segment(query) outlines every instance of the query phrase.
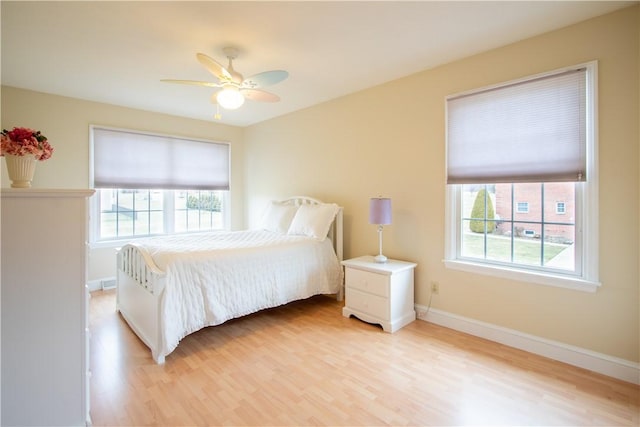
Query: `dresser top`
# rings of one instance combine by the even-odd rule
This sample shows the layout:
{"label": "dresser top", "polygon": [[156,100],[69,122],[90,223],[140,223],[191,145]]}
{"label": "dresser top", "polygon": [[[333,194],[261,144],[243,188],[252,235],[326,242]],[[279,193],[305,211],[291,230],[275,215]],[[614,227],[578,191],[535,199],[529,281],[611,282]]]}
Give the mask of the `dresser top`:
{"label": "dresser top", "polygon": [[415,263],[391,259],[390,259],[385,263],[381,263],[375,262],[373,256],[363,256],[355,258],[342,261],[341,264],[348,267],[369,271],[381,274],[388,274],[388,275],[409,269],[415,268],[418,265]]}

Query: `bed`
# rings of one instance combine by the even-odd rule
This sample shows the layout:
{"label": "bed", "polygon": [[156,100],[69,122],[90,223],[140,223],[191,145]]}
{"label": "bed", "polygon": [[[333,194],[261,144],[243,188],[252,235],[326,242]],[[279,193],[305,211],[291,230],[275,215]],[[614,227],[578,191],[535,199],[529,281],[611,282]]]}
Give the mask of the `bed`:
{"label": "bed", "polygon": [[340,301],[343,297],[343,273],[340,263],[343,257],[343,213],[341,207],[308,197],[293,197],[282,201],[271,202],[265,211],[260,228],[249,230],[228,232],[222,231],[146,238],[124,245],[117,253],[117,309],[137,336],[148,346],[156,363],[161,364],[184,337],[205,327],[218,325],[228,320],[320,294],[335,295]]}

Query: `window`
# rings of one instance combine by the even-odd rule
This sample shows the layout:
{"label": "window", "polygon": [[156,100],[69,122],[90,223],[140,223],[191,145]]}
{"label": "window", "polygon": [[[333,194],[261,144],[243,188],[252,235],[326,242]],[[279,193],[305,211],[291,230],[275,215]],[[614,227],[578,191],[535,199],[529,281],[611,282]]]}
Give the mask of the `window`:
{"label": "window", "polygon": [[565,214],[566,212],[566,203],[564,202],[556,202],[556,214]]}
{"label": "window", "polygon": [[154,235],[224,229],[225,221],[223,208],[226,195],[223,191],[182,190],[122,189],[97,189],[96,212],[98,212],[99,226],[94,240],[113,240]]}
{"label": "window", "polygon": [[229,185],[229,149],[228,144],[141,133],[130,131],[91,126],[92,150],[92,181],[97,190],[92,205],[92,242],[102,242],[156,235],[222,229],[227,228]]}
{"label": "window", "polygon": [[597,288],[598,264],[597,184],[595,127],[596,119],[596,62],[578,66],[453,96],[447,97],[447,201],[445,263],[446,267],[549,285],[592,291]]}
{"label": "window", "polygon": [[[461,257],[469,260],[498,262],[570,273],[575,269],[575,223],[570,217],[559,220],[555,214],[554,203],[548,198],[562,192],[568,197],[574,198],[575,183],[510,183],[508,184],[476,185],[462,185],[462,204]],[[523,195],[536,202],[514,202],[518,195]],[[526,203],[526,209],[520,208]]]}
{"label": "window", "polygon": [[528,213],[529,211],[529,203],[527,202],[518,202],[517,205],[517,212],[520,213]]}

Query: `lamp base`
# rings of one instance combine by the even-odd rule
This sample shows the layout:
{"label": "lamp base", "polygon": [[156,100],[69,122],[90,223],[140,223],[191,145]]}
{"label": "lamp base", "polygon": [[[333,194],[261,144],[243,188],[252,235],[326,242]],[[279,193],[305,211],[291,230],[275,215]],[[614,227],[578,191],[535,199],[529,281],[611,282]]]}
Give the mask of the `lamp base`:
{"label": "lamp base", "polygon": [[374,261],[377,263],[386,263],[388,260],[389,259],[385,256],[381,254],[378,255],[374,257]]}

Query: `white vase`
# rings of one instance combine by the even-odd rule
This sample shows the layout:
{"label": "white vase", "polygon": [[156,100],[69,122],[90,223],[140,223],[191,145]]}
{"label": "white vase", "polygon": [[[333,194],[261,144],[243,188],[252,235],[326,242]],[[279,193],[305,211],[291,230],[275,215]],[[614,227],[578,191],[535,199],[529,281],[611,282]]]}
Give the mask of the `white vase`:
{"label": "white vase", "polygon": [[35,172],[35,168],[37,160],[35,155],[16,156],[14,155],[5,154],[4,156],[6,161],[7,170],[9,177],[12,182],[10,187],[17,188],[30,188],[33,177]]}

